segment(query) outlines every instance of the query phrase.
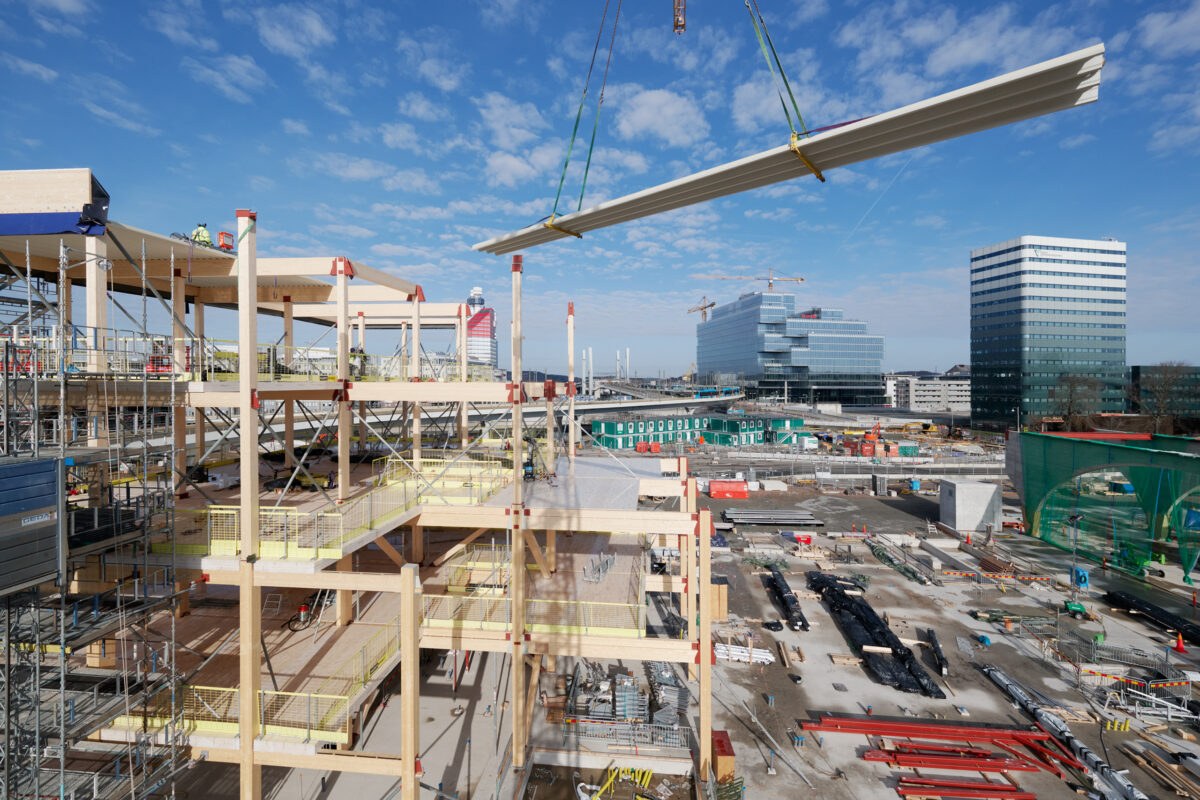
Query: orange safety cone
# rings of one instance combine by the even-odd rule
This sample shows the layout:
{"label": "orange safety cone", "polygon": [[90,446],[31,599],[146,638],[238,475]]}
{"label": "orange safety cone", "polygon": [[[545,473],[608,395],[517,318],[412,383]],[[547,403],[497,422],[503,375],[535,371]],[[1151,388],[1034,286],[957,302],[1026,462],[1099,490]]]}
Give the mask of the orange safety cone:
{"label": "orange safety cone", "polygon": [[1182,634],[1177,632],[1177,640],[1174,648],[1173,649],[1174,651],[1182,654],[1186,654],[1188,652],[1185,648],[1183,643]]}

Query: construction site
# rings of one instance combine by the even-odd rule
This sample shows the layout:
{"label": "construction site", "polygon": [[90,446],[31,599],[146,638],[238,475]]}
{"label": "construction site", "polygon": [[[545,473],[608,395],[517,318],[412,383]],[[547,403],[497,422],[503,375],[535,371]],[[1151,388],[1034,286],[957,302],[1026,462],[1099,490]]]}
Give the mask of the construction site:
{"label": "construction site", "polygon": [[[89,168],[0,172],[0,330],[4,402],[0,427],[4,732],[2,798],[396,797],[663,800],[772,796],[1030,798],[1200,796],[1195,605],[1197,442],[1157,436],[1117,443],[1020,433],[971,451],[936,424],[825,417],[813,409],[740,405],[739,394],[624,401],[580,400],[574,303],[537,313],[560,315],[566,381],[529,381],[523,366],[523,284],[542,244],[692,204],[824,171],[1096,101],[1104,57],[1102,44],[841,127],[795,136],[778,148],[482,242],[476,250],[503,257],[511,277],[511,366],[506,376],[468,357],[468,306],[349,254],[258,257],[258,237],[272,231],[271,215],[242,207],[213,246],[116,221],[123,204]],[[236,316],[236,331],[205,329],[206,309]],[[421,342],[434,334],[453,342],[451,355],[431,355]],[[297,341],[296,322],[325,330],[328,340]],[[266,319],[283,327],[277,342],[259,333]]]}

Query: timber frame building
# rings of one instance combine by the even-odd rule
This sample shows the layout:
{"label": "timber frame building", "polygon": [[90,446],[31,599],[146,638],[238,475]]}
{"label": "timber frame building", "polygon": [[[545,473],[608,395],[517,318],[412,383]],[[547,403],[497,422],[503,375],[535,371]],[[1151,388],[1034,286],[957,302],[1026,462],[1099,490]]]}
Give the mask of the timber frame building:
{"label": "timber frame building", "polygon": [[[516,797],[527,778],[538,677],[564,656],[681,663],[698,681],[699,725],[687,747],[697,775],[708,775],[711,756],[710,514],[700,510],[685,459],[641,460],[637,469],[613,459],[576,458],[573,305],[567,311],[564,347],[570,364],[566,383],[500,382],[467,362],[467,304],[429,302],[422,287],[342,256],[258,258],[258,214],[238,209],[229,248],[207,248],[110,221],[107,195],[88,169],[0,172],[0,248],[9,292],[26,295],[1,326],[4,354],[3,469],[49,462],[56,479],[57,526],[46,535],[54,555],[32,579],[0,579],[5,623],[3,797],[43,793],[53,785],[80,799],[164,790],[197,760],[238,764],[242,798],[260,798],[264,765],[394,775],[402,798],[417,798],[420,785],[421,650],[485,651],[507,656],[511,757],[500,778]],[[630,588],[621,603],[601,602],[579,589],[570,542],[586,537],[637,543],[621,548]],[[352,749],[385,684],[397,694],[403,720],[395,752],[364,754]],[[438,328],[454,331],[458,369],[438,380],[423,379],[421,333]],[[512,257],[512,375],[521,376],[523,258]],[[684,623],[673,637],[648,624],[647,599],[666,592]],[[205,309],[236,309],[237,341],[223,342],[205,332]],[[337,342],[325,352],[293,341],[296,319],[329,327]],[[364,354],[371,330],[400,330],[401,348],[384,358]],[[257,345],[263,315],[283,318],[282,342]],[[667,574],[650,574],[650,548],[679,550]],[[554,480],[522,480],[529,446]],[[148,331],[147,306],[169,313],[169,331]],[[524,425],[523,409],[546,410],[537,430]],[[644,496],[675,498],[658,510],[638,508]],[[274,624],[300,604],[311,604],[289,620],[298,631]],[[314,619],[324,647],[286,647],[315,637]],[[84,307],[71,306],[72,287],[83,284]],[[362,605],[383,622],[364,627]],[[90,538],[79,536],[88,519],[98,521]],[[112,324],[119,310],[134,330]],[[97,691],[75,691],[85,678]]]}

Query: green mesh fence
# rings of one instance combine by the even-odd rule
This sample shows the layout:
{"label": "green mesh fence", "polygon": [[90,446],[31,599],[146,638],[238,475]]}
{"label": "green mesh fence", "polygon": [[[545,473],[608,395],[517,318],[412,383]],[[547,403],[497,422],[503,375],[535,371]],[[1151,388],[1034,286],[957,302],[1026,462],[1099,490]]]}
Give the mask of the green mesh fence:
{"label": "green mesh fence", "polygon": [[1075,550],[1081,557],[1139,574],[1155,559],[1177,558],[1188,582],[1200,556],[1200,441],[1181,437],[1159,436],[1141,440],[1101,441],[1023,432],[1021,440],[1026,516],[1031,534],[1066,550]]}

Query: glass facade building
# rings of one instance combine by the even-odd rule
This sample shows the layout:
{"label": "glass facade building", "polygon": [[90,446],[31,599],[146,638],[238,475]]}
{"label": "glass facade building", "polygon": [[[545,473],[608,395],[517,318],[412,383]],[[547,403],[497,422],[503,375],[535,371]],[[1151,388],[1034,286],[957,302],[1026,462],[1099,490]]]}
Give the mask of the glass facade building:
{"label": "glass facade building", "polygon": [[1126,246],[1122,241],[1023,236],[970,252],[971,318],[971,409],[973,427],[1000,430],[1013,427],[1028,416],[1060,416],[1072,405],[1077,413],[1122,412],[1125,405],[1126,313]]}
{"label": "glass facade building", "polygon": [[699,375],[721,382],[739,382],[752,394],[786,395],[791,401],[834,402],[845,404],[881,404],[884,400],[882,376],[883,336],[868,333],[865,321],[846,319],[841,309],[813,308],[797,314],[795,294],[762,292],[743,295],[733,302],[713,308],[707,321],[697,325],[697,370]]}

